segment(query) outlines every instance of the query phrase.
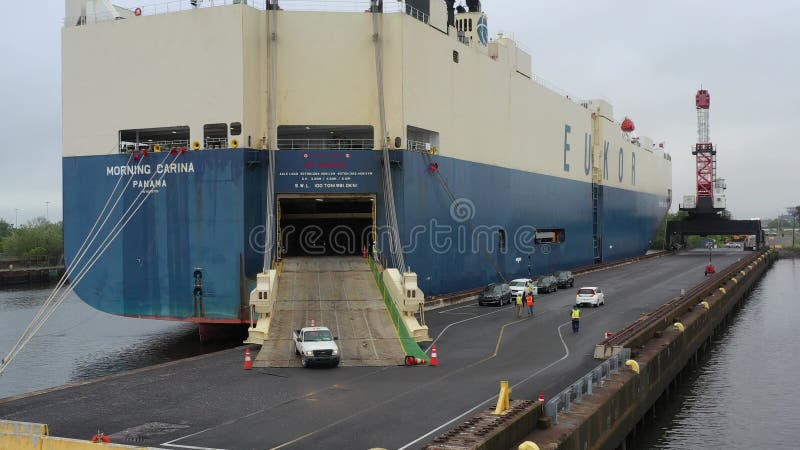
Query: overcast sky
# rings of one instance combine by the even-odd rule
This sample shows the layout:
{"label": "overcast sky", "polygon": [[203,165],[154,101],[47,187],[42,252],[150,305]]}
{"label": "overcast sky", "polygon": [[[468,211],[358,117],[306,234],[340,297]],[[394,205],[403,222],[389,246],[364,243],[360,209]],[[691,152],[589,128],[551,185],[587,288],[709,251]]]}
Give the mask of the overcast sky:
{"label": "overcast sky", "polygon": [[[533,72],[577,98],[605,97],[613,103],[616,118],[632,117],[640,134],[664,141],[673,157],[673,210],[684,194],[694,194],[694,159],[690,152],[696,137],[695,93],[701,84],[711,92],[710,135],[718,150],[718,175],[728,180],[728,206],[736,218],[772,217],[784,212],[785,206],[800,204],[800,149],[794,147],[792,130],[800,131],[800,3],[796,0],[743,1],[723,0],[704,1],[576,0],[572,2],[528,0],[488,0],[481,3],[489,18],[490,35],[504,30],[532,52]],[[6,19],[0,30],[0,55],[4,65],[0,87],[0,134],[3,138],[0,165],[0,216],[13,224],[17,208],[19,224],[45,214],[48,201],[50,220],[61,220],[60,33],[64,12],[64,0],[0,1],[0,15]],[[159,2],[119,0],[115,3],[130,7]]]}

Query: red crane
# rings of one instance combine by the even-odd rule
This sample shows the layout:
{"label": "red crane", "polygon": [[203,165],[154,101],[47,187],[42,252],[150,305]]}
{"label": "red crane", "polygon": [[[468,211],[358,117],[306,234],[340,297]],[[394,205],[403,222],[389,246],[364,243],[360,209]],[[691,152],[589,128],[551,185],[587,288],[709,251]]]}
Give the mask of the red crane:
{"label": "red crane", "polygon": [[710,93],[706,90],[701,88],[696,95],[696,101],[698,136],[698,141],[693,152],[696,157],[696,184],[697,208],[713,208],[714,187],[714,183],[716,179],[716,151],[709,137],[709,121]]}

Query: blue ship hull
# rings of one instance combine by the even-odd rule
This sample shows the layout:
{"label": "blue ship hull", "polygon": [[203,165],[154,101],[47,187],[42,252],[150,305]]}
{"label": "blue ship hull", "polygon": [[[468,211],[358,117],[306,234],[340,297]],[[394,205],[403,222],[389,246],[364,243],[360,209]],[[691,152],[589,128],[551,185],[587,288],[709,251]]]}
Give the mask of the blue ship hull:
{"label": "blue ship hull", "polygon": [[[118,315],[213,323],[248,323],[247,301],[257,273],[261,271],[264,258],[262,249],[266,200],[267,152],[242,149],[227,149],[172,154],[155,152],[135,162],[126,154],[63,158],[65,249],[68,265],[76,261],[80,248],[110,197],[109,208],[125,190],[107,221],[96,225],[100,233],[76,268],[80,269],[122,218],[129,207],[136,212],[81,279],[78,271],[71,276],[79,298],[99,310]],[[669,207],[666,197],[604,186],[597,215],[593,215],[592,184],[409,151],[393,151],[391,156],[398,224],[407,264],[419,275],[420,286],[428,296],[481,286],[504,277],[509,279],[591,264],[600,256],[603,262],[643,254]],[[375,194],[377,206],[378,249],[389,249],[383,211],[380,151],[280,151],[276,153],[276,194]],[[536,230],[561,230],[561,243],[536,244],[530,240]],[[327,177],[324,172],[343,171],[346,176]],[[601,249],[594,249],[596,228]],[[120,187],[111,195],[119,180]]]}

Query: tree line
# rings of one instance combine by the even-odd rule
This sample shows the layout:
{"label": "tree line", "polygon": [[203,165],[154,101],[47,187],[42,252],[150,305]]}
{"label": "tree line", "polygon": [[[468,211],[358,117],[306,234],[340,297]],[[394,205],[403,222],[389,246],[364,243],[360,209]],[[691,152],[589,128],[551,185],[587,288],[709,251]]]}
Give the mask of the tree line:
{"label": "tree line", "polygon": [[59,257],[63,255],[63,222],[52,223],[43,217],[39,217],[29,221],[20,227],[15,228],[4,219],[0,219],[0,253],[8,257],[25,258],[40,256],[52,256]]}

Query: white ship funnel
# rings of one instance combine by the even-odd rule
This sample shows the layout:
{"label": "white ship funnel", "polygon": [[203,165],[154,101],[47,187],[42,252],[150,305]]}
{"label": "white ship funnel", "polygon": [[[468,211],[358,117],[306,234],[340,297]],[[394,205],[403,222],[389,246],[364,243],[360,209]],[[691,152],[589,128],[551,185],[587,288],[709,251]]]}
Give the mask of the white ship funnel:
{"label": "white ship funnel", "polygon": [[464,44],[471,45],[479,45],[484,47],[488,45],[489,41],[487,16],[482,12],[460,12],[455,15],[455,25],[459,38]]}

